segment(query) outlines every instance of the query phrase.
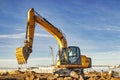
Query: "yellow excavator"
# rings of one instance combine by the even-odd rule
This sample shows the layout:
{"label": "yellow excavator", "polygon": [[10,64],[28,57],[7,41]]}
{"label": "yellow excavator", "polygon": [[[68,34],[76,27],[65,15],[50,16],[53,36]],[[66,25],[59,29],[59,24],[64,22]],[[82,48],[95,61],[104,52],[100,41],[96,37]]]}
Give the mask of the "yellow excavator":
{"label": "yellow excavator", "polygon": [[[32,7],[28,12],[28,17],[26,33],[26,40],[24,42],[24,46],[22,47],[17,48],[16,51],[16,57],[18,64],[26,64],[31,52],[32,52],[32,49],[34,37],[35,31],[34,33],[35,27],[35,23],[39,24],[40,26],[41,27],[51,34],[57,41],[59,46],[58,55],[59,58],[56,64],[56,66],[55,64],[57,70],[53,73],[59,75],[59,76],[63,75],[61,76],[71,76],[75,78],[79,78],[79,74],[81,74],[82,70],[86,68],[90,68],[91,66],[91,58],[84,56],[86,55],[81,55],[81,53],[79,47],[75,46],[69,46],[67,45],[67,41],[62,32],[48,21],[37,13]],[[75,76],[76,74],[77,76],[77,77]]]}

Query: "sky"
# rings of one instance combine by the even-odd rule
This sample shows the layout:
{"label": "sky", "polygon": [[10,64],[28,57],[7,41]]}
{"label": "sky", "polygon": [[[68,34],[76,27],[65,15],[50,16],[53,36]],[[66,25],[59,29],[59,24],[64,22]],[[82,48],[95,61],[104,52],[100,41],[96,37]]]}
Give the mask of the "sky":
{"label": "sky", "polygon": [[[120,64],[120,34],[119,36],[120,30],[120,1],[118,0],[35,0],[25,0],[11,0],[13,1],[7,0],[0,0],[0,67],[17,67],[18,65],[16,60],[15,53],[16,48],[24,45],[26,27],[27,19],[27,13],[30,8],[34,8],[36,12],[37,12],[42,16],[45,18],[52,24],[61,30],[64,34],[67,40],[69,46],[78,46],[81,50],[81,54],[92,58],[92,64],[95,65],[99,64],[102,65],[113,65]],[[55,58],[58,50],[58,44],[56,40],[47,32],[43,29],[37,24],[36,23],[34,42],[33,47],[33,51],[30,56],[28,62],[27,66],[44,65],[48,65],[52,64],[52,60],[51,55],[50,46],[52,47],[54,52],[54,54]]]}

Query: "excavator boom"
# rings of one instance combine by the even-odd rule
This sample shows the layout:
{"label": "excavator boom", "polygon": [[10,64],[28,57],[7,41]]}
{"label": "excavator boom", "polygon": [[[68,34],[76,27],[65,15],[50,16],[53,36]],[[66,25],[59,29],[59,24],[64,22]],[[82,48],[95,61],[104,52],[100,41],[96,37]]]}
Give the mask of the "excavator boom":
{"label": "excavator boom", "polygon": [[62,48],[66,48],[67,47],[67,43],[66,39],[62,33],[58,28],[54,27],[54,25],[53,25],[44,18],[39,15],[39,14],[35,12],[33,8],[29,10],[28,13],[27,30],[26,28],[26,40],[24,42],[24,46],[16,49],[16,56],[18,63],[19,64],[23,64],[27,63],[27,60],[29,56],[32,51],[33,41],[34,37],[35,23],[37,23],[43,28],[51,34],[52,34],[57,41],[59,45],[61,51]]}

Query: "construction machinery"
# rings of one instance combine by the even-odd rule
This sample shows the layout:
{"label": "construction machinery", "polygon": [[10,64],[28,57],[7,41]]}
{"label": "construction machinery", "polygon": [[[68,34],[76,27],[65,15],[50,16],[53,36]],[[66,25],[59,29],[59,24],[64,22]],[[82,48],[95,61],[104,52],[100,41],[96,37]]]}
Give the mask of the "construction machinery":
{"label": "construction machinery", "polygon": [[79,47],[75,46],[69,46],[67,45],[67,41],[65,37],[62,32],[48,21],[37,13],[33,8],[28,11],[28,17],[26,33],[26,40],[24,42],[24,46],[22,47],[17,48],[16,51],[16,56],[18,64],[26,64],[31,52],[32,52],[32,49],[34,37],[35,31],[34,33],[35,27],[35,23],[38,23],[40,26],[41,27],[51,34],[57,41],[59,46],[58,54],[59,58],[56,64],[56,66],[55,64],[57,70],[53,73],[56,74],[59,76],[72,76],[74,78],[79,78],[79,74],[81,74],[81,71],[83,75],[83,69],[88,68],[92,67],[91,66],[91,58],[84,56],[86,55],[81,55],[81,53]]}

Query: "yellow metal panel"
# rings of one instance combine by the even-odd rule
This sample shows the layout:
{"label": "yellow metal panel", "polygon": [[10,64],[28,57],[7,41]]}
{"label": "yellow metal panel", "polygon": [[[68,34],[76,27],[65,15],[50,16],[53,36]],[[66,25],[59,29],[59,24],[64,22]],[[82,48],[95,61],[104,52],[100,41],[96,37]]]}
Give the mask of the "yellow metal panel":
{"label": "yellow metal panel", "polygon": [[16,51],[16,58],[18,62],[18,64],[25,64],[26,62],[25,57],[23,53],[23,48],[21,47],[19,48],[17,48]]}

